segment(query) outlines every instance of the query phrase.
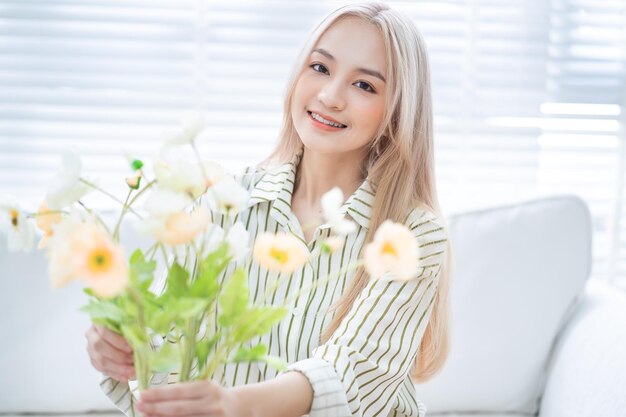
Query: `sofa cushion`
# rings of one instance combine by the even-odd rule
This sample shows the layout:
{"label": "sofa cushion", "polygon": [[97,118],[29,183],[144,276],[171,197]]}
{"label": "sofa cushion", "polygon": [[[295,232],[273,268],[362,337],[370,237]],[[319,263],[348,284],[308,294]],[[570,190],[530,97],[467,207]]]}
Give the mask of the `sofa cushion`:
{"label": "sofa cushion", "polygon": [[626,293],[611,285],[593,280],[588,283],[583,299],[575,314],[562,332],[555,347],[549,371],[547,383],[542,397],[540,417],[562,417],[566,416],[589,417],[609,417],[626,415]]}
{"label": "sofa cushion", "polygon": [[549,353],[557,332],[570,316],[590,274],[591,262],[591,227],[589,209],[580,198],[573,196],[558,196],[458,214],[449,217],[450,236],[455,263],[455,271],[451,284],[452,335],[450,356],[444,368],[433,379],[416,387],[420,398],[426,405],[430,413],[445,412],[511,413],[534,414],[537,410]]}

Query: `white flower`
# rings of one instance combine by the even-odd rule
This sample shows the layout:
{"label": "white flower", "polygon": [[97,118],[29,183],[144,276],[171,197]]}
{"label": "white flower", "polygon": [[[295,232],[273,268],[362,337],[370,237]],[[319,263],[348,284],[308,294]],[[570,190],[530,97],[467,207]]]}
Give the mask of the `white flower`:
{"label": "white flower", "polygon": [[244,188],[232,177],[228,176],[213,186],[208,190],[209,203],[212,210],[218,212],[225,214],[233,214],[233,215],[242,211],[246,208],[249,197],[248,191]]}
{"label": "white flower", "polygon": [[323,211],[323,215],[325,220],[331,227],[334,234],[344,236],[356,230],[356,225],[353,221],[346,219],[340,210],[344,202],[344,197],[343,193],[339,187],[334,187],[323,195],[321,199],[321,203]]}
{"label": "white flower", "polygon": [[202,258],[204,258],[219,248],[219,247],[224,241],[224,231],[218,224],[210,223],[207,228],[203,234],[198,236],[196,240],[196,247],[203,249],[201,254]]}
{"label": "white flower", "polygon": [[165,146],[170,146],[190,144],[192,143],[203,128],[203,119],[201,114],[197,112],[185,112],[179,120],[179,126],[173,129],[164,130],[163,134],[165,141]]}
{"label": "white flower", "polygon": [[0,231],[7,233],[7,245],[10,252],[25,251],[30,251],[34,245],[35,235],[35,229],[33,224],[27,220],[24,212],[12,198],[3,196],[0,200]]}
{"label": "white flower", "polygon": [[373,279],[387,279],[383,275],[389,272],[392,274],[392,279],[404,280],[409,280],[415,277],[417,273],[419,258],[419,249],[417,240],[414,238],[410,230],[404,225],[387,220],[385,220],[376,231],[373,241],[365,246],[364,250],[365,268]]}
{"label": "white flower", "polygon": [[158,189],[152,192],[144,204],[144,208],[153,215],[167,215],[184,209],[194,203],[188,195],[159,187]]}
{"label": "white flower", "polygon": [[183,158],[179,155],[169,152],[164,148],[159,155],[154,161],[154,171],[159,188],[184,193],[195,199],[205,192],[206,188],[205,177],[203,173],[203,169],[198,163],[190,163],[188,159]]}
{"label": "white flower", "polygon": [[203,160],[200,166],[204,170],[205,190],[210,188],[216,184],[223,181],[227,181],[230,177],[222,166],[212,161]]}
{"label": "white flower", "polygon": [[229,245],[229,253],[233,260],[238,260],[246,256],[249,250],[248,243],[249,236],[248,232],[242,222],[236,222],[229,230],[226,239]]}
{"label": "white flower", "polygon": [[61,169],[53,178],[48,188],[45,200],[48,207],[53,210],[58,210],[69,206],[77,201],[90,191],[89,187],[80,180],[80,175],[82,164],[79,155],[75,149],[71,148],[66,150],[62,154],[62,165]]}

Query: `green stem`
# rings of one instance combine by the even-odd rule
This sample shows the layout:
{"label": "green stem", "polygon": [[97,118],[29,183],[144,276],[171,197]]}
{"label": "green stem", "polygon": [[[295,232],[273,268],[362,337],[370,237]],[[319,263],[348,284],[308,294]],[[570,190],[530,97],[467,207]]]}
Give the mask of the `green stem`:
{"label": "green stem", "polygon": [[[134,357],[140,390],[144,390],[149,388],[149,361],[145,346],[134,346]],[[135,301],[137,308],[137,320],[139,328],[146,334],[143,335],[147,338],[149,337],[145,331],[145,325],[143,305],[142,297],[141,296],[136,289],[132,287],[128,287],[131,298]]]}
{"label": "green stem", "polygon": [[102,220],[99,216],[90,209],[83,203],[79,200],[78,199],[78,204],[84,209],[92,216],[93,216],[96,221],[106,230],[109,235],[110,231],[108,227]]}
{"label": "green stem", "polygon": [[28,212],[24,211],[24,215],[25,214],[27,218],[36,218],[42,216],[57,214],[67,214],[69,213],[62,210],[47,210],[49,211],[33,212]]}
{"label": "green stem", "polygon": [[204,168],[200,154],[195,143],[195,140],[192,140],[190,144],[194,152],[197,159],[205,181],[205,186],[209,184],[209,180]]}
{"label": "green stem", "polygon": [[123,207],[121,212],[114,230],[113,237],[113,239],[119,242],[119,229],[121,225],[124,216],[128,208],[129,208],[127,204],[132,193],[133,189],[129,189],[129,191],[123,204]]}
{"label": "green stem", "polygon": [[[124,205],[126,204],[112,194],[96,185],[82,178],[79,178],[80,181],[86,185],[104,194],[120,204]],[[141,218],[141,216],[133,210],[129,210],[134,214]]]}
{"label": "green stem", "polygon": [[146,252],[146,256],[149,261],[152,261],[155,255],[158,248],[159,243],[157,242],[156,241]]}
{"label": "green stem", "polygon": [[157,183],[157,181],[155,180],[151,180],[153,181],[148,182],[133,198],[128,204],[129,208],[133,205],[138,198],[147,190]]}
{"label": "green stem", "polygon": [[223,344],[219,345],[215,352],[211,357],[210,361],[207,365],[204,371],[200,376],[199,380],[207,380],[213,376],[218,367],[223,361],[224,354],[229,352],[230,344],[230,340],[227,339]]}
{"label": "green stem", "polygon": [[179,382],[190,381],[190,374],[193,361],[195,354],[196,336],[198,328],[197,320],[193,318],[187,321],[184,332],[184,338],[185,340],[183,352],[181,370]]}

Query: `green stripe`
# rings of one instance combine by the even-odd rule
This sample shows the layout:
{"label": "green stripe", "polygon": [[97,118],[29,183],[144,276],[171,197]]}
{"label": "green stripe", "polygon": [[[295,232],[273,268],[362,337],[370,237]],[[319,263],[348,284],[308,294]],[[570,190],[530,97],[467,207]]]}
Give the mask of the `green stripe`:
{"label": "green stripe", "polygon": [[[270,332],[269,338],[268,349],[271,349],[273,338],[275,325]],[[268,284],[269,271],[267,271],[265,276],[264,291],[264,292],[267,290]],[[268,366],[266,362],[264,365],[263,378],[265,381]],[[273,305],[274,303],[275,298],[277,290],[277,288],[276,288],[273,293],[271,304]],[[277,233],[279,226],[280,225],[276,224],[274,233]],[[280,274],[276,274],[275,279],[280,279]]]}
{"label": "green stripe", "polygon": [[[405,307],[413,300],[416,293],[422,286],[420,281],[415,287],[408,298],[396,309],[393,319],[391,319],[385,328],[376,339],[378,339],[376,347],[373,352],[360,361],[355,363],[353,367],[355,371],[358,364],[368,362],[374,353],[377,352],[380,346],[380,341],[392,325],[397,324],[389,336],[389,344],[384,352],[381,353],[377,361],[371,361],[377,365],[381,360],[390,350],[392,346],[393,335],[398,327],[403,321],[404,317],[409,310]],[[360,379],[365,375],[373,371],[378,369],[377,367],[375,368],[371,368],[356,375],[355,377],[355,381]],[[394,301],[400,293],[399,290],[394,297]],[[372,381],[360,386],[361,389]],[[398,314],[402,313],[400,319],[398,319]],[[405,283],[401,289],[403,289],[406,285]],[[377,327],[373,326],[373,331]],[[369,337],[371,337],[371,333]]]}
{"label": "green stripe", "polygon": [[365,214],[364,214],[357,210],[352,207],[348,207],[348,210],[357,214],[363,218],[368,220],[369,222],[370,218],[370,217]]}
{"label": "green stripe", "polygon": [[432,245],[445,242],[448,240],[446,239],[441,239],[443,240],[438,240],[427,242],[418,246],[421,247],[419,248]]}
{"label": "green stripe", "polygon": [[[307,313],[311,303],[318,288],[316,288],[310,291],[309,291],[302,316],[302,319],[300,323],[300,335],[297,345],[296,352],[300,352],[300,344],[303,338],[303,334],[307,319]],[[322,256],[318,257],[317,270],[319,274],[321,257]],[[318,277],[316,273],[312,273],[311,277],[313,282]],[[313,245],[317,244],[316,240]],[[312,329],[311,333],[314,331]]]}
{"label": "green stripe", "polygon": [[[407,312],[412,311],[407,308],[404,311],[401,317],[390,336],[390,340],[396,340],[402,341],[407,328],[413,317],[419,310],[423,300],[433,282],[431,280],[428,285],[420,297],[420,299],[411,315],[405,320],[404,318]],[[382,384],[383,382],[374,378],[360,386],[362,388],[373,382],[377,382],[378,385]],[[389,352],[392,344],[389,347],[380,357],[376,363],[380,363]],[[400,352],[398,349],[395,354],[387,361],[384,363],[392,364],[394,360]],[[394,334],[398,331],[400,324],[404,324],[401,335],[398,339]],[[417,287],[422,287],[426,280],[423,280],[418,283]],[[367,396],[373,392],[373,390],[366,395]],[[416,293],[413,291],[412,296]]]}
{"label": "green stripe", "polygon": [[427,234],[443,230],[443,227],[438,227],[440,228],[433,229],[415,236],[416,238],[419,237],[423,236]]}
{"label": "green stripe", "polygon": [[[421,324],[422,320],[427,312],[430,310],[433,304],[435,297],[433,296],[427,308],[421,316],[417,327],[416,327],[412,337],[415,339],[415,336],[418,329]],[[384,406],[378,410],[375,415],[379,415],[385,408],[389,402],[389,400],[388,399]],[[397,391],[400,387],[400,385],[394,389],[389,398],[391,399],[395,396]],[[368,408],[376,404],[376,402],[371,402]],[[402,362],[401,366],[403,366],[405,361],[406,361],[406,357]],[[413,356],[414,360],[415,356]],[[363,411],[365,412],[367,409]]]}

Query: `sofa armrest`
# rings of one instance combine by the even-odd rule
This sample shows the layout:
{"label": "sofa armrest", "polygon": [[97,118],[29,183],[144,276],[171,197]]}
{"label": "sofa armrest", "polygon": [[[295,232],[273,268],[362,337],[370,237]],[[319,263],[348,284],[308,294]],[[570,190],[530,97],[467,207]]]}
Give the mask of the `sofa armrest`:
{"label": "sofa armrest", "polygon": [[588,417],[612,417],[625,414],[626,406],[626,340],[626,293],[620,289],[603,283],[590,281],[577,307],[555,343],[547,372],[547,378],[541,402],[539,417],[562,417],[567,416]]}

